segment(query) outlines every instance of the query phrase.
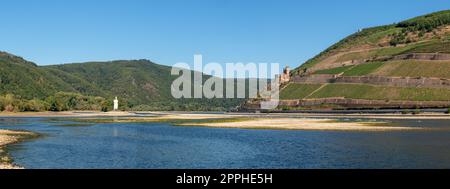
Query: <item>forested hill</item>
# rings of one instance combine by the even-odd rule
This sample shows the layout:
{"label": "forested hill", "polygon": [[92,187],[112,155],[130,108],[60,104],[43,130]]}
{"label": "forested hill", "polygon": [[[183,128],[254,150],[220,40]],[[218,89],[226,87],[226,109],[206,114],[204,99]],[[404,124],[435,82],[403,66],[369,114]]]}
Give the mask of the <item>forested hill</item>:
{"label": "forested hill", "polygon": [[227,110],[240,104],[241,100],[237,99],[213,99],[209,100],[181,99],[174,99],[171,94],[170,87],[172,82],[177,76],[170,76],[171,67],[159,65],[147,60],[129,60],[105,62],[96,62],[43,66],[39,66],[20,57],[4,52],[0,52],[0,110],[15,111],[38,111],[51,110],[55,111],[76,110],[110,110],[113,97],[118,96],[121,102],[121,109],[128,110]]}

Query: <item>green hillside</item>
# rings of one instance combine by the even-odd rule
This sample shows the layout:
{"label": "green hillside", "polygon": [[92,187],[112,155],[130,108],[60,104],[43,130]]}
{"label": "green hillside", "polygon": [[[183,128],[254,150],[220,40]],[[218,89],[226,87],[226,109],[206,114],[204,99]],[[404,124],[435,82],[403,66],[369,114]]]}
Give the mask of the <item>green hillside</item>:
{"label": "green hillside", "polygon": [[319,84],[301,84],[293,83],[291,84],[290,84],[284,89],[280,95],[281,100],[282,99],[291,100],[298,99],[302,99],[306,97],[314,91],[318,89],[321,85]]}
{"label": "green hillside", "polygon": [[449,100],[450,94],[450,90],[446,89],[422,88],[400,87],[377,86],[360,84],[329,84],[319,91],[313,94],[310,98],[319,98],[342,97],[356,99],[381,100],[400,100],[423,101],[442,101]]}
{"label": "green hillside", "polygon": [[95,62],[59,65],[43,67],[46,70],[53,70],[72,76],[63,79],[65,81],[72,84],[81,91],[92,90],[92,87],[86,88],[76,85],[80,85],[76,78],[81,78],[90,84],[94,85],[93,89],[97,88],[101,91],[105,92],[104,96],[110,98],[114,96],[119,96],[126,99],[129,99],[129,103],[140,104],[148,102],[154,102],[160,100],[168,100],[170,97],[170,87],[171,83],[174,78],[170,76],[170,67],[158,65],[146,60],[138,60],[134,61]]}
{"label": "green hillside", "polygon": [[[337,84],[333,79],[328,82],[311,79],[306,80],[296,79],[281,91],[281,100],[306,99],[338,98],[377,100],[422,101],[441,101],[450,102],[450,87],[449,83],[450,75],[450,9],[414,18],[394,24],[363,29],[349,36],[328,48],[292,71],[291,76],[297,78],[332,75],[336,78],[353,78],[353,83],[344,83],[349,80],[341,79]],[[365,76],[377,76],[386,78],[409,78],[422,81],[417,87],[400,83],[396,87],[378,82],[376,77],[361,78]],[[308,81],[308,83],[296,82],[294,81]],[[397,82],[409,82],[406,79]],[[311,87],[316,89],[311,91]]]}
{"label": "green hillside", "polygon": [[0,55],[0,94],[4,95],[7,94],[14,94],[19,97],[28,99],[37,98],[43,98],[59,91],[74,92],[76,91],[58,77],[48,73],[46,70],[40,68],[36,65],[21,58],[16,56],[1,52]]}
{"label": "green hillside", "polygon": [[[320,63],[327,58],[342,52],[349,52],[347,55],[372,57],[388,55],[395,55],[410,52],[427,52],[431,53],[436,52],[450,52],[448,48],[450,37],[447,26],[450,24],[450,10],[446,10],[418,17],[395,24],[375,27],[363,29],[351,35],[328,48],[313,58],[309,60],[296,69],[295,68],[295,73],[299,74],[308,69],[311,68]],[[365,49],[373,49],[373,50],[356,53],[350,53],[354,50],[362,50]]]}
{"label": "green hillside", "polygon": [[[116,95],[120,100],[121,109],[126,110],[196,110],[200,111],[215,110],[226,110],[235,107],[241,103],[242,99],[174,99],[171,94],[171,84],[176,77],[170,75],[171,68],[167,66],[162,66],[146,60],[117,61],[107,62],[94,62],[46,66],[38,66],[19,57],[3,52],[0,55],[0,110],[17,111],[33,111],[54,110],[58,111],[71,110],[110,110],[112,100]],[[205,81],[210,76],[204,76]]]}

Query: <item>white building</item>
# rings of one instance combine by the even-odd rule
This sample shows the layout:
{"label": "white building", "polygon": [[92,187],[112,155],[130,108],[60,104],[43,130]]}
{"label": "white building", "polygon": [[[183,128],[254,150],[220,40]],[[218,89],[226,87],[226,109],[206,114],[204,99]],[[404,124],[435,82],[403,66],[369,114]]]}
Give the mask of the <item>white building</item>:
{"label": "white building", "polygon": [[119,102],[117,97],[116,96],[114,102],[113,100],[114,104],[113,109],[115,111],[117,111],[119,106],[118,104]]}

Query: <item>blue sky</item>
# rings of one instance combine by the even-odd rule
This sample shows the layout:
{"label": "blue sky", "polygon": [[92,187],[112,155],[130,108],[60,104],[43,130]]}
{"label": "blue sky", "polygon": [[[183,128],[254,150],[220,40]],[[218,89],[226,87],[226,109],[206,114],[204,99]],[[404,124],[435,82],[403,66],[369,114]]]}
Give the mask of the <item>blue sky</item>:
{"label": "blue sky", "polygon": [[42,65],[92,61],[100,61],[122,59],[148,59],[160,64],[170,65],[180,62],[193,62],[193,54],[202,54],[205,62],[275,62],[293,67],[297,66],[339,40],[361,28],[387,24],[439,10],[450,9],[450,3],[446,0],[380,0],[376,1],[346,0],[335,1],[329,0],[300,1],[286,0],[124,0],[1,0],[1,9],[0,50],[15,54]]}

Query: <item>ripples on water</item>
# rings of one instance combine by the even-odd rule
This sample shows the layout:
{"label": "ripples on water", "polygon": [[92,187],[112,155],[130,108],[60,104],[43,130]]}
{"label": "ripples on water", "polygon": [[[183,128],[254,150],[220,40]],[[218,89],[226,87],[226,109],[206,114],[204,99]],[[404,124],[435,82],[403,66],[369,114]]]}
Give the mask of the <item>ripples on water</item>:
{"label": "ripples on water", "polygon": [[[1,118],[0,123],[0,128],[29,130],[41,133],[45,136],[38,139],[9,146],[10,153],[16,163],[27,168],[450,168],[450,130],[428,131],[361,132],[299,131],[291,131],[231,129],[196,127],[181,127],[158,123],[131,123],[76,125],[72,122],[33,118]],[[396,120],[396,124],[411,126],[426,126],[440,128],[450,128],[450,120]]]}

